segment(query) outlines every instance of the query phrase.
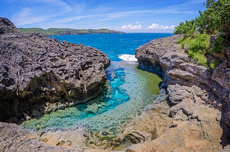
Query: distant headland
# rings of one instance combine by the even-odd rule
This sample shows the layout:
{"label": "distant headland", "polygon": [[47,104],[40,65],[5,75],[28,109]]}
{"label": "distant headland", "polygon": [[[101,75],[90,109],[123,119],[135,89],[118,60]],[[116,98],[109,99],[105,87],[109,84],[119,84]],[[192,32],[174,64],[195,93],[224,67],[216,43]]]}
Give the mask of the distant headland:
{"label": "distant headland", "polygon": [[19,28],[20,31],[24,33],[39,33],[43,35],[53,36],[60,35],[76,35],[93,34],[114,34],[125,33],[120,31],[110,30],[105,28],[101,29],[78,29],[62,28],[50,28],[46,30],[41,28]]}

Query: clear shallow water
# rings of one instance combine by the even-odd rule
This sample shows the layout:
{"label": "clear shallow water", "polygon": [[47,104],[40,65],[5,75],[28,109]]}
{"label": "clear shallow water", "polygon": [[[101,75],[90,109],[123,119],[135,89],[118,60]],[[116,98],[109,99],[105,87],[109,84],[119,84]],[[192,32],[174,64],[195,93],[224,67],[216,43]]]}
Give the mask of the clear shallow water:
{"label": "clear shallow water", "polygon": [[[77,43],[82,43],[101,50],[109,56],[112,61],[110,66],[107,70],[107,81],[104,87],[104,91],[96,98],[84,104],[80,104],[74,107],[71,107],[48,114],[38,119],[33,119],[24,123],[25,128],[32,129],[42,129],[48,127],[70,127],[78,123],[85,123],[89,125],[93,131],[98,133],[101,135],[109,135],[114,136],[132,119],[141,112],[146,105],[152,103],[159,91],[158,85],[161,80],[157,75],[137,69],[137,63],[132,56],[135,52],[135,49],[153,39],[173,35],[171,34],[98,34],[96,35],[56,36],[54,37],[60,40],[64,40]],[[122,61],[119,57],[123,54],[123,60],[130,60],[133,62]]]}

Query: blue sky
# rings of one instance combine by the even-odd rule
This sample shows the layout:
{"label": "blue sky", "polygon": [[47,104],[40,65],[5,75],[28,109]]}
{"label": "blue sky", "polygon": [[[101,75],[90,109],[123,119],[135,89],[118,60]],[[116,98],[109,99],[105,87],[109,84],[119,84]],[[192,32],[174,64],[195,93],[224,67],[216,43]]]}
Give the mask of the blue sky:
{"label": "blue sky", "polygon": [[175,26],[177,26],[181,21],[190,20],[198,16],[199,15],[198,11],[201,10],[201,11],[206,10],[202,3],[206,0],[1,0],[0,5],[0,16],[8,18],[13,21],[16,26],[25,28],[30,27],[40,27],[45,29],[53,27],[58,28],[92,29],[107,28],[126,32],[137,33],[137,32],[152,33],[158,32],[163,33],[169,33],[173,32]]}

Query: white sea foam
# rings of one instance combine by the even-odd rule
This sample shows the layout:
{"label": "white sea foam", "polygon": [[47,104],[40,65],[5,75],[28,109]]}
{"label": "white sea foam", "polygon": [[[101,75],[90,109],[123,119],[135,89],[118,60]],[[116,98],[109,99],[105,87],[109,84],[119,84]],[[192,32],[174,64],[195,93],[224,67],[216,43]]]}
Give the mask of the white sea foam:
{"label": "white sea foam", "polygon": [[125,54],[121,55],[120,54],[119,58],[125,61],[138,61],[135,57],[135,55]]}

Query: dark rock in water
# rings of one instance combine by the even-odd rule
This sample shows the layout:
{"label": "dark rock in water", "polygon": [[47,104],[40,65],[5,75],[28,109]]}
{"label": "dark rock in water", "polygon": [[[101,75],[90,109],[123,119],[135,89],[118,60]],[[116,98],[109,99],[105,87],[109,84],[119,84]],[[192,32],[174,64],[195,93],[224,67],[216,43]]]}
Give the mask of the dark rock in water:
{"label": "dark rock in water", "polygon": [[96,49],[90,47],[86,47],[81,44],[70,43],[65,41],[61,42],[56,39],[46,37],[39,34],[24,34],[18,31],[12,22],[5,18],[0,18],[0,28],[3,32],[0,35],[0,121],[4,121],[13,117],[20,119],[23,115],[23,111],[27,116],[38,116],[41,114],[48,113],[55,110],[76,104],[85,102],[90,99],[97,96],[102,90],[107,77],[105,69],[109,66],[110,61],[107,55]]}

